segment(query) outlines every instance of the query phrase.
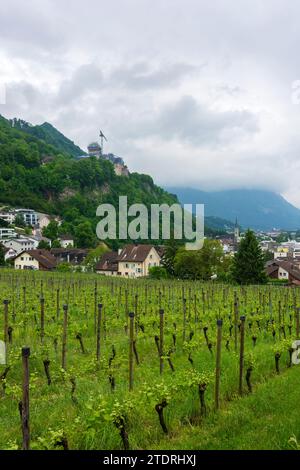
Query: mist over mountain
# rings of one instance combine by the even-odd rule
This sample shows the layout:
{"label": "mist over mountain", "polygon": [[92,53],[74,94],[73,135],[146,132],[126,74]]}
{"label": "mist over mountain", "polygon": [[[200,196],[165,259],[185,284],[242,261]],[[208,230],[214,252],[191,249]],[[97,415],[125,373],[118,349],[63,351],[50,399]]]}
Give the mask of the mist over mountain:
{"label": "mist over mountain", "polygon": [[167,187],[167,191],[178,196],[178,198],[182,204],[195,203],[201,203],[205,204],[205,215],[210,216],[219,217],[234,222],[237,218],[240,225],[245,228],[265,230],[271,230],[275,228],[290,230],[295,230],[300,228],[300,210],[291,204],[279,194],[270,191],[249,189],[240,189],[211,192],[207,192],[191,188]]}

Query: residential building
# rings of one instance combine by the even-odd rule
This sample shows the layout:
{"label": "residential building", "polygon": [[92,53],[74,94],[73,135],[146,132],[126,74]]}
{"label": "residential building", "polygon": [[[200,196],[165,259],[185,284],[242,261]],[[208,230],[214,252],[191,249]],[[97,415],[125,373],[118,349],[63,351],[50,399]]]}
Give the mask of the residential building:
{"label": "residential building", "polygon": [[74,247],[74,237],[72,235],[64,234],[66,235],[61,235],[58,239],[60,242],[62,248],[65,248]]}
{"label": "residential building", "polygon": [[0,238],[1,240],[5,240],[13,238],[17,236],[17,234],[14,229],[10,228],[2,228],[1,226],[0,231]]}
{"label": "residential building", "polygon": [[113,252],[110,252],[104,253],[99,262],[96,266],[96,272],[99,274],[110,276],[116,276],[118,273],[118,252],[111,251]]}
{"label": "residential building", "polygon": [[65,248],[54,248],[50,250],[52,255],[56,258],[57,262],[57,263],[66,262],[67,262],[73,265],[79,265],[84,262],[84,261],[88,254],[89,250],[87,249]]}
{"label": "residential building", "polygon": [[23,217],[25,224],[31,226],[35,226],[38,222],[38,213],[31,209],[15,209],[14,214],[15,212],[15,216],[20,215]]}
{"label": "residential building", "polygon": [[13,224],[14,220],[15,220],[15,216],[13,212],[11,211],[7,212],[0,212],[0,218],[9,224]]}
{"label": "residential building", "polygon": [[25,250],[30,250],[35,249],[37,248],[39,243],[38,241],[28,237],[18,237],[20,238],[15,238],[4,240],[2,242],[5,247],[10,248],[16,251],[17,255]]}
{"label": "residential building", "polygon": [[118,264],[118,275],[122,276],[131,277],[137,277],[148,276],[150,267],[159,266],[161,262],[161,257],[158,252],[153,245],[135,245],[131,244],[124,247],[119,253],[117,258]]}
{"label": "residential building", "polygon": [[273,279],[279,279],[288,281],[291,284],[300,285],[300,273],[299,264],[291,261],[281,260],[275,260],[268,263],[267,262],[266,271],[267,276]]}
{"label": "residential building", "polygon": [[4,257],[5,261],[7,261],[14,258],[17,255],[16,251],[11,248],[8,248],[3,245],[2,244],[4,251]]}
{"label": "residential building", "polygon": [[279,246],[274,252],[274,258],[275,260],[280,259],[287,259],[289,256],[289,248],[281,246]]}
{"label": "residential building", "polygon": [[19,254],[15,257],[14,262],[15,269],[26,270],[26,269],[31,270],[41,270],[45,271],[54,270],[57,264],[55,257],[47,250],[25,250]]}

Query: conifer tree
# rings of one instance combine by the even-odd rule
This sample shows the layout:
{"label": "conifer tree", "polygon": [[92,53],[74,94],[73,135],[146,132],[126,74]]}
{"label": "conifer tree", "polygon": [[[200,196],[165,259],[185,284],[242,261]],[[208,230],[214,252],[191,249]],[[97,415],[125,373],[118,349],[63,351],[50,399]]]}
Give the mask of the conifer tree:
{"label": "conifer tree", "polygon": [[235,281],[240,284],[258,284],[265,283],[267,279],[264,266],[265,260],[258,242],[253,231],[249,230],[248,229],[244,237],[241,241],[236,254],[235,253],[232,269],[232,276]]}
{"label": "conifer tree", "polygon": [[0,242],[0,266],[4,266],[5,264],[5,254],[3,245]]}

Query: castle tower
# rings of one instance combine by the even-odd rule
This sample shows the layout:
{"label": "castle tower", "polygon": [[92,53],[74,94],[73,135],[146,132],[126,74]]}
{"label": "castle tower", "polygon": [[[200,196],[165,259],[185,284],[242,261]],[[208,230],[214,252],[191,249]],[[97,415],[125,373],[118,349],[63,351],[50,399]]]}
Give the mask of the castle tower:
{"label": "castle tower", "polygon": [[88,148],[88,152],[89,156],[95,156],[96,158],[100,158],[102,156],[102,152],[101,147],[98,142],[94,142],[90,144],[89,144]]}

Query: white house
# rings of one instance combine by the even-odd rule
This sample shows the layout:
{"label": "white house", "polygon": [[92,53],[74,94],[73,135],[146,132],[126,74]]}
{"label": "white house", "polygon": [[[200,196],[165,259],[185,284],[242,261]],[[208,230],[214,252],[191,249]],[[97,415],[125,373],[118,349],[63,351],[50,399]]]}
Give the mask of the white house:
{"label": "white house", "polygon": [[26,250],[18,254],[14,261],[15,269],[24,270],[24,269],[35,270],[52,270],[56,268],[57,263],[55,258],[48,250],[38,250]]}
{"label": "white house", "polygon": [[73,236],[69,235],[61,235],[58,239],[60,242],[62,248],[65,248],[74,247],[74,240]]}
{"label": "white house", "polygon": [[16,251],[11,248],[8,248],[3,245],[2,245],[4,249],[4,257],[5,261],[9,261],[8,260],[13,258],[17,255]]}
{"label": "white house", "polygon": [[10,212],[0,212],[0,218],[9,224],[12,224],[14,221],[15,220],[15,216],[13,212],[9,211]]}
{"label": "white house", "polygon": [[1,240],[8,239],[12,238],[17,236],[17,234],[14,229],[10,228],[0,228],[0,238]]}
{"label": "white house", "polygon": [[38,214],[32,209],[15,209],[14,214],[15,212],[15,216],[19,215],[22,216],[26,225],[34,226],[35,225],[38,223]]}
{"label": "white house", "polygon": [[37,248],[37,247],[39,243],[38,241],[31,238],[23,237],[24,238],[19,237],[21,238],[16,238],[5,240],[3,240],[3,244],[6,248],[10,248],[12,249],[18,254],[25,250],[31,250]]}
{"label": "white house", "polygon": [[117,258],[118,264],[118,275],[122,276],[131,277],[141,277],[149,275],[149,268],[152,267],[159,266],[161,262],[161,257],[156,248],[152,245],[144,245],[128,245],[123,248],[119,253]]}

